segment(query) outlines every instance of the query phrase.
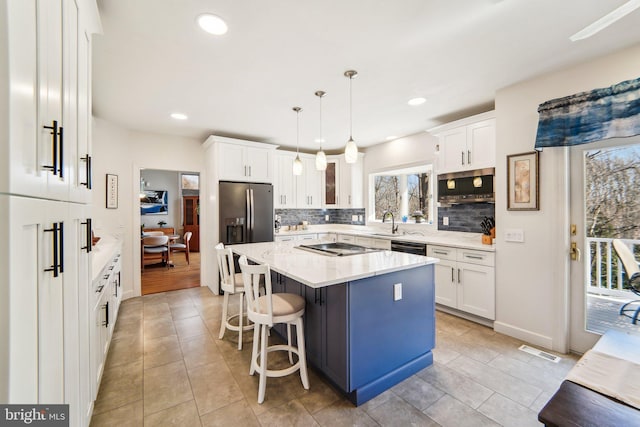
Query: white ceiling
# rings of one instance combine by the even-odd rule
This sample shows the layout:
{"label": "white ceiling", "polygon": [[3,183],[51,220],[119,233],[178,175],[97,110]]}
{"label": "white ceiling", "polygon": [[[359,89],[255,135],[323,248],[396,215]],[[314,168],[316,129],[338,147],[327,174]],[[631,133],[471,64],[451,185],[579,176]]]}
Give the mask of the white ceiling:
{"label": "white ceiling", "polygon": [[[382,142],[390,135],[401,136],[418,133],[436,125],[477,112],[492,110],[496,89],[640,42],[640,9],[588,39],[577,42],[568,41],[571,35],[622,4],[627,0],[305,0],[99,0],[104,34],[95,36],[93,68],[94,115],[128,128],[157,133],[194,137],[203,141],[210,133],[296,147],[296,119],[291,107],[300,105],[300,148],[309,151],[318,149],[319,123],[317,89],[328,92],[323,101],[323,131],[328,151],[341,150],[349,136],[348,81],[343,72],[355,68],[360,74],[353,82],[353,137],[361,148]],[[223,36],[212,36],[198,29],[195,18],[206,11],[226,19],[230,30]],[[427,103],[417,107],[407,106],[408,99],[419,96],[427,98]],[[175,121],[168,116],[175,111],[189,115],[186,121]]]}

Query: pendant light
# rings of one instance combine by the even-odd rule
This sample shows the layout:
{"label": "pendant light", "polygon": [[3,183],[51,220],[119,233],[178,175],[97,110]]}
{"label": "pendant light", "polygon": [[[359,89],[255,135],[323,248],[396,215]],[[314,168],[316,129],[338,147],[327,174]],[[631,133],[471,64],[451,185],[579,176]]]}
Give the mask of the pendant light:
{"label": "pendant light", "polygon": [[315,95],[319,97],[319,106],[320,104],[319,113],[320,135],[320,150],[316,154],[315,164],[318,171],[325,171],[327,167],[327,159],[325,154],[322,148],[322,143],[324,142],[322,134],[322,97],[327,93],[323,91],[316,91]]}
{"label": "pendant light", "polygon": [[297,143],[296,152],[296,157],[293,163],[293,175],[301,175],[303,170],[303,165],[301,160],[299,156],[299,112],[303,110],[299,107],[293,107],[293,109],[296,113],[296,145]]}
{"label": "pendant light", "polygon": [[345,159],[346,163],[356,163],[358,159],[358,148],[355,142],[352,137],[352,79],[358,75],[357,71],[353,70],[345,71],[344,75],[349,78],[349,99],[350,121],[350,137],[346,144],[345,149]]}

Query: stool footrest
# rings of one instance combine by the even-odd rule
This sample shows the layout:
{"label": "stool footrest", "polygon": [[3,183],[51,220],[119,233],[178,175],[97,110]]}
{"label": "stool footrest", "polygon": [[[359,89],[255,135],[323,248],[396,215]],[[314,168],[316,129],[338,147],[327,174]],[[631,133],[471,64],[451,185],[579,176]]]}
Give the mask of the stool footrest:
{"label": "stool footrest", "polygon": [[[278,351],[285,351],[289,352],[294,353],[298,356],[298,361],[293,365],[286,368],[281,369],[277,370],[271,370],[267,369],[265,373],[267,377],[281,377],[289,375],[294,372],[298,371],[300,368],[300,355],[298,350],[296,347],[282,344],[267,347],[267,353]],[[261,352],[258,352],[254,361],[256,368],[256,373],[262,373],[262,368],[258,362]]]}

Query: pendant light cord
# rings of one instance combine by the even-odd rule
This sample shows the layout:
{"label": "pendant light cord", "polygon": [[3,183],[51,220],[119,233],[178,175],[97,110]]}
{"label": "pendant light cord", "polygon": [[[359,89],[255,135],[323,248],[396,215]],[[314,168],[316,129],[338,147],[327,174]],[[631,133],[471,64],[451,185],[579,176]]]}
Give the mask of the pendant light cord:
{"label": "pendant light cord", "polygon": [[296,113],[296,133],[297,149],[296,151],[298,156],[299,152],[299,110],[297,110]]}
{"label": "pendant light cord", "polygon": [[354,139],[352,137],[352,80],[353,76],[349,76],[350,84],[350,101],[349,105],[350,109],[350,140]]}
{"label": "pendant light cord", "polygon": [[320,122],[319,120],[320,126],[320,151],[322,151],[323,136],[322,131],[322,96],[319,96],[320,106],[319,116]]}

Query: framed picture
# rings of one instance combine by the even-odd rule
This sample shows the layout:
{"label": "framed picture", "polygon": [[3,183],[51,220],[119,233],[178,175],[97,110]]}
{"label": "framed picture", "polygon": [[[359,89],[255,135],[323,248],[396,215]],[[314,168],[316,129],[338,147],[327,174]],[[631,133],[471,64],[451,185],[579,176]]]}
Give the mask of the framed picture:
{"label": "framed picture", "polygon": [[528,211],[533,210],[539,210],[539,151],[535,151],[524,153],[511,155],[507,156],[507,210],[517,211],[518,210]]}
{"label": "framed picture", "polygon": [[118,209],[118,175],[110,174],[106,174],[106,209]]}

